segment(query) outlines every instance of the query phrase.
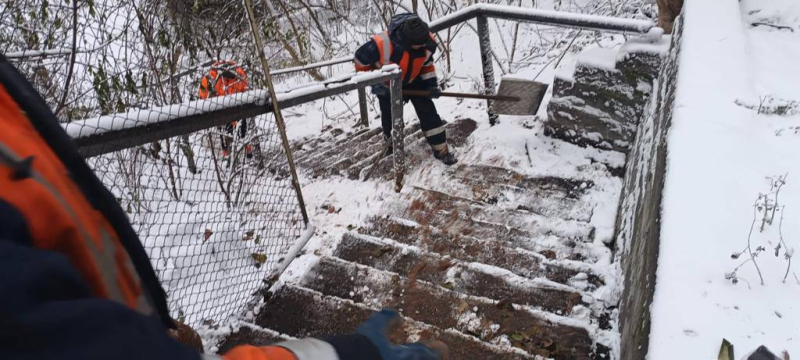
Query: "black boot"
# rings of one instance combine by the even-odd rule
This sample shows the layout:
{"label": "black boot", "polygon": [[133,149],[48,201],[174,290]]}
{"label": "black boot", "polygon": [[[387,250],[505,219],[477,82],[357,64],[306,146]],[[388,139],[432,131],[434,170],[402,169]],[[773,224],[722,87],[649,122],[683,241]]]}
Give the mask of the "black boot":
{"label": "black boot", "polygon": [[441,151],[434,151],[434,157],[439,160],[443,162],[445,165],[450,166],[456,164],[458,161],[456,157],[445,148]]}

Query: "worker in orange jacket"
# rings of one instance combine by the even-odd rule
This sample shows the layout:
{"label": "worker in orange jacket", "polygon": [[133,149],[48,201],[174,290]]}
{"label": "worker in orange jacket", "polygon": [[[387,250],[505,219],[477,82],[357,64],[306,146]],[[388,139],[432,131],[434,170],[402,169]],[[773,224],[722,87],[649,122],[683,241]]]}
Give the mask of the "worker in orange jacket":
{"label": "worker in orange jacket", "polygon": [[[168,336],[167,330],[176,326],[169,314],[165,294],[141,243],[113,194],[106,189],[85,162],[46,104],[27,81],[4,57],[0,55],[0,168],[0,359],[149,359],[188,360],[213,359],[242,360],[331,360],[364,359],[397,360],[413,359],[430,360],[439,359],[443,352],[420,343],[397,346],[390,344],[384,333],[397,313],[389,310],[378,312],[353,334],[322,339],[313,338],[294,340],[270,346],[239,346],[220,357],[203,355]],[[444,349],[438,342],[435,348]]]}
{"label": "worker in orange jacket", "polygon": [[[223,60],[213,63],[207,75],[203,76],[198,93],[199,99],[206,99],[219,96],[230,95],[247,91],[248,89],[248,82],[246,73],[243,68],[232,61],[228,60]],[[223,157],[227,157],[230,152],[230,146],[233,140],[233,136],[237,126],[239,131],[239,138],[243,138],[247,135],[248,125],[247,118],[240,121],[234,120],[227,124],[223,129],[227,136],[223,135],[220,136]],[[246,153],[249,157],[252,151],[252,147],[249,143],[246,147]]]}
{"label": "worker in orange jacket", "polygon": [[[408,13],[394,16],[387,31],[375,35],[357,50],[354,57],[356,71],[367,71],[379,69],[385,65],[397,64],[402,72],[404,89],[425,90],[430,92],[432,98],[438,98],[441,94],[438,84],[433,56],[436,50],[436,44],[427,24],[415,14]],[[455,156],[449,152],[445,127],[432,99],[427,97],[410,97],[403,100],[411,101],[419,118],[422,130],[433,152],[433,156],[449,166],[458,162]],[[391,107],[388,88],[383,84],[373,86],[372,91],[378,98],[381,111],[383,132],[388,142],[391,137],[392,128]]]}

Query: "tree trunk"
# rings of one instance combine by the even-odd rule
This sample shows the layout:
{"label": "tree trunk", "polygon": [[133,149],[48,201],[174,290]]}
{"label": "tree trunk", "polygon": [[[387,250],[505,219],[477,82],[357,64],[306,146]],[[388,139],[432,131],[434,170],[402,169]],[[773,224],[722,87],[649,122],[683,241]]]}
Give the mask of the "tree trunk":
{"label": "tree trunk", "polygon": [[674,20],[680,13],[683,6],[684,0],[657,0],[659,11],[659,21],[658,25],[664,29],[665,33],[669,34],[672,32]]}

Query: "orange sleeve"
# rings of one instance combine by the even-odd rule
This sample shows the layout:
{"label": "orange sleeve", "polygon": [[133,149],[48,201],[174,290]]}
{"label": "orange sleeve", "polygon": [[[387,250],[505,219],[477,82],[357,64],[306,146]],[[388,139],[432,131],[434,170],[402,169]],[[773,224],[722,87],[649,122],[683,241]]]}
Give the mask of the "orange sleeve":
{"label": "orange sleeve", "polygon": [[358,59],[354,59],[354,63],[356,71],[358,72],[369,71],[373,70],[373,66],[371,65],[366,65],[361,63]]}
{"label": "orange sleeve", "polygon": [[297,360],[294,354],[290,351],[284,348],[274,346],[258,347],[247,345],[242,345],[234,348],[221,357],[225,360]]}
{"label": "orange sleeve", "polygon": [[201,84],[198,93],[198,95],[200,99],[208,99],[209,95],[209,84],[208,79],[205,75],[201,80]]}

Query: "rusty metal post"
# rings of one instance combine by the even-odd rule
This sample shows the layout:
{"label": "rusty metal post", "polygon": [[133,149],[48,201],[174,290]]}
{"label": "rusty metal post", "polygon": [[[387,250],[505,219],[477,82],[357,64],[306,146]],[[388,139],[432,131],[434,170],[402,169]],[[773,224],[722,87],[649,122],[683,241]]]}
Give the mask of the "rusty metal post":
{"label": "rusty metal post", "polygon": [[270,73],[269,67],[266,56],[264,52],[264,48],[257,23],[251,0],[243,0],[245,6],[247,11],[252,35],[254,40],[254,50],[258,53],[265,77],[270,97],[270,103],[266,106],[271,106],[281,138],[283,147],[286,154],[292,178],[292,184],[296,193],[304,222],[308,228],[309,220],[304,200],[300,186],[296,169],[284,122]]}
{"label": "rusty metal post", "polygon": [[367,100],[366,91],[364,87],[360,87],[358,90],[358,95],[360,111],[360,120],[359,125],[366,127],[369,127],[369,114],[367,104]]}
{"label": "rusty metal post", "polygon": [[[490,32],[488,24],[487,17],[483,15],[479,15],[477,18],[477,30],[479,39],[484,81],[484,93],[487,95],[494,95],[496,85],[495,82],[493,62],[491,55],[491,49]],[[499,116],[491,111],[492,104],[492,100],[487,100],[487,109],[490,125],[496,125]]]}
{"label": "rusty metal post", "polygon": [[402,77],[398,76],[390,80],[390,89],[391,115],[393,123],[393,130],[392,135],[395,178],[395,191],[399,193],[402,190],[405,171],[404,130],[403,108],[402,87]]}

